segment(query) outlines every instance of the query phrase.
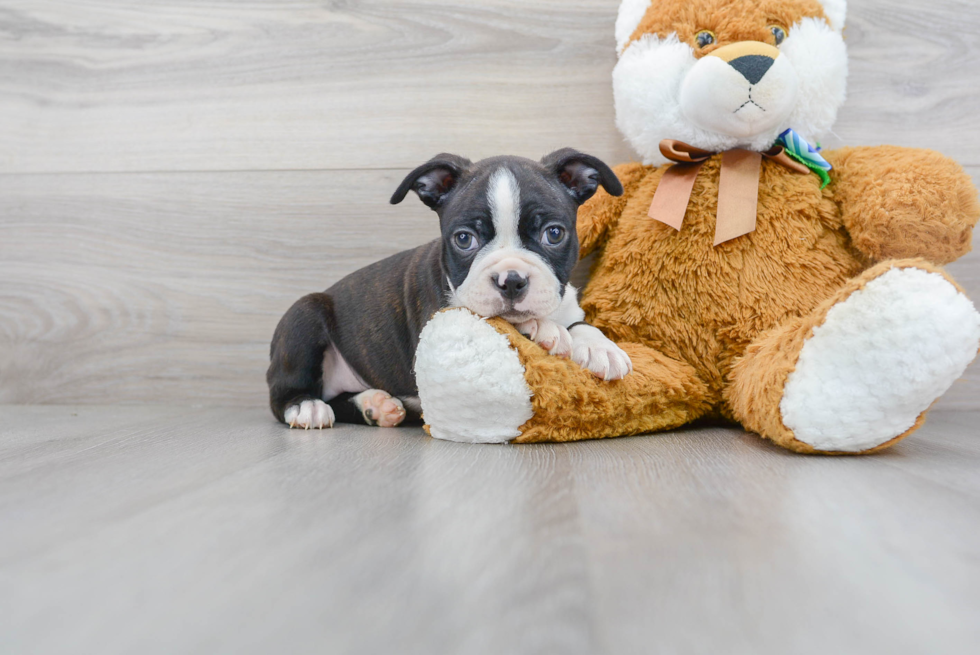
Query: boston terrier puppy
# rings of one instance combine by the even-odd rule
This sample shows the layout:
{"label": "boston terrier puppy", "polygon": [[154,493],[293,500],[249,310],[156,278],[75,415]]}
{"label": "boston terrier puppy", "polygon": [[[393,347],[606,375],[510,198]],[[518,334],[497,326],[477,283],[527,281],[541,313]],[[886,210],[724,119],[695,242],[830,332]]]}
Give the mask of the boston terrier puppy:
{"label": "boston terrier puppy", "polygon": [[393,427],[408,418],[419,420],[421,408],[412,368],[422,326],[441,308],[459,306],[485,317],[499,316],[516,325],[520,332],[555,355],[568,357],[604,380],[620,379],[633,369],[629,356],[594,327],[587,325],[569,277],[578,259],[576,211],[601,186],[615,197],[624,191],[613,171],[597,158],[564,148],[537,162],[519,157],[494,157],[475,163],[456,155],[441,154],[412,171],[394,192],[390,203],[400,203],[411,189],[439,216],[442,238],[396,255],[349,274],[324,292],[307,295],[294,304],[277,325],[271,345],[271,364],[267,373],[272,411],[277,419],[293,428],[330,428],[335,420]]}

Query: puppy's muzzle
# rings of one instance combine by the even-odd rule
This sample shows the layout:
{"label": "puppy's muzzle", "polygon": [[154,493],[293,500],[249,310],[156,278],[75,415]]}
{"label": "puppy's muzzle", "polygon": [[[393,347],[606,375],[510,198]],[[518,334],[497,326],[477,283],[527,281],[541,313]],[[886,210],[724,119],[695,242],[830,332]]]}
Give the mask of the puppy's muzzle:
{"label": "puppy's muzzle", "polygon": [[527,293],[529,279],[512,270],[508,270],[505,274],[498,274],[493,276],[494,283],[503,297],[514,303],[520,301]]}

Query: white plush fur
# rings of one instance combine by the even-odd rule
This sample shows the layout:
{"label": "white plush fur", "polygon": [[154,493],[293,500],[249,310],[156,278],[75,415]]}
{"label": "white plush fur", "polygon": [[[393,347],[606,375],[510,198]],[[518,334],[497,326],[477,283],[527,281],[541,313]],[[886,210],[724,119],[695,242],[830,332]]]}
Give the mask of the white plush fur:
{"label": "white plush fur", "polygon": [[615,35],[617,47],[617,53],[621,53],[625,47],[630,37],[637,27],[648,9],[651,5],[651,0],[624,0],[620,5],[615,26]]}
{"label": "white plush fur", "polygon": [[[506,337],[499,333],[483,319],[464,309],[454,309],[436,314],[423,329],[417,351],[415,370],[424,417],[433,437],[454,441],[477,443],[503,443],[520,435],[519,427],[532,417],[531,392],[524,378],[524,369]],[[466,405],[461,405],[460,399],[468,399]]]}
{"label": "white plush fur", "polygon": [[798,77],[790,60],[775,48],[769,48],[775,56],[773,65],[759,82],[753,85],[738,71],[718,57],[708,56],[699,59],[682,81],[678,99],[683,117],[692,125],[705,131],[750,141],[760,134],[767,134],[781,127],[797,106],[798,96]]}
{"label": "white plush fur", "polygon": [[[737,130],[723,113],[731,113],[730,104],[738,93],[737,81],[716,57],[697,58],[690,44],[680,42],[675,34],[665,35],[645,34],[624,49],[613,72],[613,84],[617,126],[646,164],[660,165],[666,162],[658,149],[662,139],[676,139],[709,151],[722,151],[738,147],[759,151],[768,150],[782,131],[791,128],[812,143],[821,140],[830,129],[845,98],[847,67],[847,54],[842,35],[820,19],[806,18],[790,27],[775,64],[753,93],[767,96],[768,110],[779,114],[779,120],[765,119]],[[730,95],[711,104],[719,114],[713,122],[705,116],[705,95],[713,90]],[[700,93],[681,94],[683,89],[695,81]],[[779,101],[781,91],[786,97],[796,95],[791,103]],[[743,101],[749,98],[747,87]],[[634,4],[627,0],[622,7]]]}
{"label": "white plush fur", "polygon": [[881,444],[907,431],[930,405],[951,386],[977,354],[980,343],[980,315],[969,300],[940,275],[913,268],[895,268],[872,281],[829,311],[825,320],[805,343],[793,373],[788,377],[780,407],[784,424],[803,442],[823,451],[859,452]]}
{"label": "white plush fur", "polygon": [[847,4],[846,0],[819,0],[823,6],[824,11],[830,21],[833,28],[839,33],[843,30],[845,22],[847,10]]}
{"label": "white plush fur", "polygon": [[807,18],[790,27],[789,35],[780,48],[795,68],[799,84],[796,108],[784,126],[793,129],[813,144],[824,138],[830,131],[837,118],[838,109],[846,101],[846,85],[848,73],[848,63],[846,47],[841,34],[829,30],[822,20]]}

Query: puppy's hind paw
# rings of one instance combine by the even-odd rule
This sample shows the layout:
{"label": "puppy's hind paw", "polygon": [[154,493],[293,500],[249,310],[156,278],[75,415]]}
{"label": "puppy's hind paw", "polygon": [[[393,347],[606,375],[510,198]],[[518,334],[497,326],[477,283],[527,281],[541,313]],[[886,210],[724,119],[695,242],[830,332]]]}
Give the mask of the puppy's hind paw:
{"label": "puppy's hind paw", "polygon": [[284,420],[291,428],[308,429],[320,429],[333,427],[335,419],[333,409],[323,401],[316,399],[314,400],[304,400],[299,404],[288,407],[284,413]]}
{"label": "puppy's hind paw", "polygon": [[401,401],[384,391],[376,389],[369,389],[350,399],[360,410],[365,421],[369,425],[376,425],[382,427],[394,427],[403,422],[406,416],[406,411]]}

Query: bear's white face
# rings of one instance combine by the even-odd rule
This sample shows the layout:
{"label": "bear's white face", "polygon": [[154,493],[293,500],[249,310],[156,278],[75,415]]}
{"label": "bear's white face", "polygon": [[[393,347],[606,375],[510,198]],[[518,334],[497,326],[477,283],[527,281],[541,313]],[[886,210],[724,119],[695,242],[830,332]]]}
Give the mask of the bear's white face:
{"label": "bear's white face", "polygon": [[[621,55],[612,75],[618,128],[648,165],[666,162],[658,149],[662,139],[676,139],[707,151],[722,151],[738,147],[762,152],[770,148],[779,135],[790,127],[813,144],[830,130],[846,93],[847,55],[841,32],[844,15],[844,0],[760,0],[738,4],[728,0],[624,0],[617,23],[617,40]],[[667,33],[662,25],[671,25],[675,30]]]}
{"label": "bear's white face", "polygon": [[757,135],[767,133],[778,128],[789,118],[797,104],[799,86],[796,70],[787,56],[783,56],[778,48],[760,42],[743,42],[721,48],[698,60],[690,69],[681,82],[678,98],[681,114],[696,128],[735,138],[753,139]]}

